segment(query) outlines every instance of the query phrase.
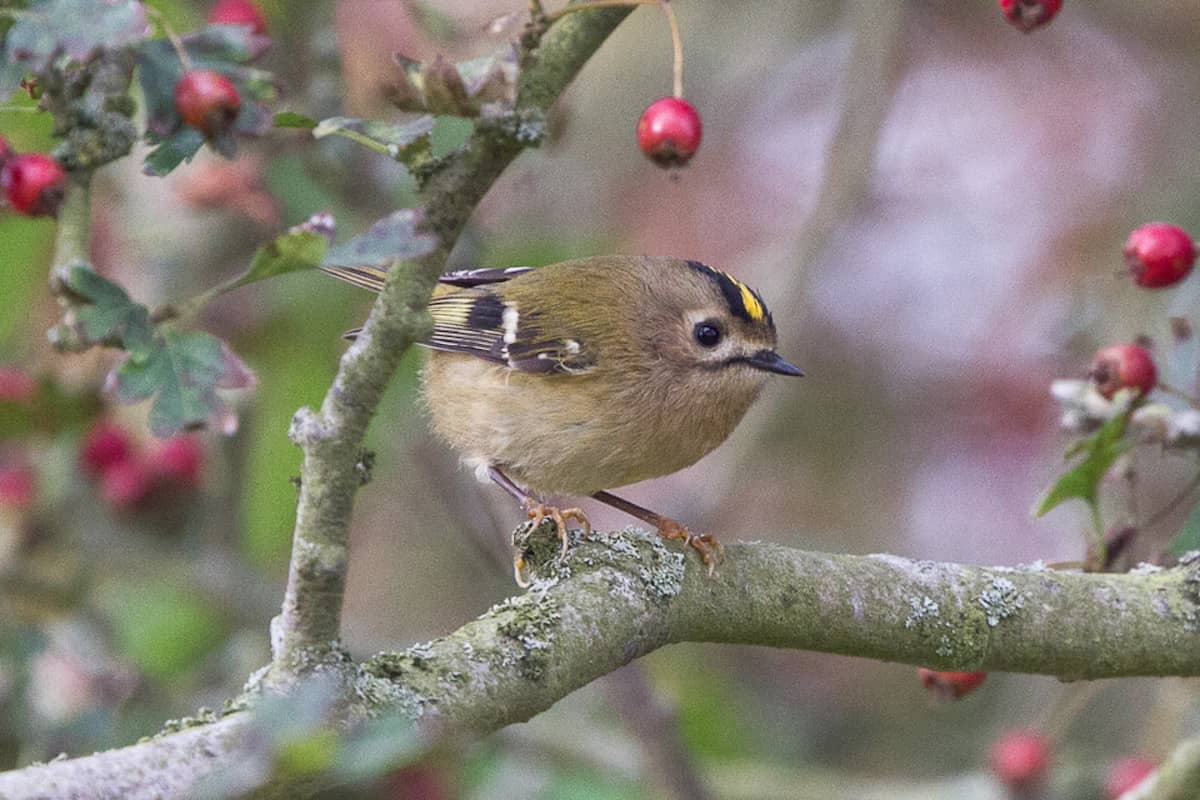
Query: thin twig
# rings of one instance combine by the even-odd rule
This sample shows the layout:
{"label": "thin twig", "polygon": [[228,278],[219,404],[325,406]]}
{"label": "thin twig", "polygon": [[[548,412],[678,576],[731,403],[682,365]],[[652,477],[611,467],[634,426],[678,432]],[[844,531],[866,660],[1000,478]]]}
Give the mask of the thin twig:
{"label": "thin twig", "polygon": [[684,98],[683,79],[683,50],[680,29],[670,0],[660,0],[660,5],[667,19],[671,32],[673,52],[673,74],[674,82],[673,86],[674,98]]}
{"label": "thin twig", "polygon": [[161,31],[171,44],[186,71],[194,70],[194,65],[181,38],[174,30],[160,10],[144,3],[145,10],[157,23]]}

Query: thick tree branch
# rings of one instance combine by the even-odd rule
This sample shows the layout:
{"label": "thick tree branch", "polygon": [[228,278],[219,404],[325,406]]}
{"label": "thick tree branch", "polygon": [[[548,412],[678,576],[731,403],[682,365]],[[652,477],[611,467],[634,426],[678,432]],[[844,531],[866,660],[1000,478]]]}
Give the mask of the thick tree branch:
{"label": "thick tree branch", "polygon": [[[1040,568],[983,568],[912,560],[886,555],[857,556],[814,553],[763,543],[730,544],[717,577],[710,579],[700,563],[639,530],[597,535],[575,544],[565,564],[557,561],[558,542],[547,526],[534,533],[523,527],[518,536],[537,579],[526,594],[509,599],[445,637],[357,664],[342,656],[325,664],[346,690],[337,720],[344,722],[396,712],[414,720],[433,742],[476,736],[534,716],[574,690],[665,644],[689,641],[753,644],[812,650],[952,669],[1027,672],[1082,679],[1143,675],[1200,675],[1200,559],[1174,569],[1130,574],[1067,573]],[[112,752],[0,774],[0,796],[14,800],[81,791],[98,798],[185,797],[193,783],[221,772],[271,774],[260,750],[238,740],[252,714],[244,712]],[[278,775],[262,789],[265,796],[294,796],[296,779]]]}
{"label": "thick tree branch", "polygon": [[355,466],[360,456],[365,430],[390,379],[408,347],[426,333],[429,323],[425,308],[449,251],[480,199],[522,149],[538,141],[542,116],[595,50],[631,10],[624,7],[575,14],[555,25],[526,56],[515,111],[500,119],[482,120],[466,145],[428,178],[423,190],[426,229],[437,236],[441,246],[430,255],[392,271],[358,338],[343,356],[335,379],[318,412],[301,408],[293,421],[291,437],[305,451],[288,583],[282,612],[273,625],[273,681],[285,683],[303,672],[309,658],[333,646],[338,637],[347,563],[347,533],[354,495],[361,481]]}

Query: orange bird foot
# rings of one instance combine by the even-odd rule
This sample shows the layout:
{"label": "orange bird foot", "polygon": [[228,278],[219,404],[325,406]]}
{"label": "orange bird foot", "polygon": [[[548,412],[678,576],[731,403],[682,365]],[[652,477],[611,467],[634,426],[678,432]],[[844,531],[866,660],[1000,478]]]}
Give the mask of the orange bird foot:
{"label": "orange bird foot", "polygon": [[716,564],[723,555],[723,546],[717,538],[710,534],[694,534],[684,525],[674,520],[667,518],[661,518],[657,524],[657,533],[666,540],[682,540],[684,545],[697,551],[706,567],[710,578],[714,575]]}

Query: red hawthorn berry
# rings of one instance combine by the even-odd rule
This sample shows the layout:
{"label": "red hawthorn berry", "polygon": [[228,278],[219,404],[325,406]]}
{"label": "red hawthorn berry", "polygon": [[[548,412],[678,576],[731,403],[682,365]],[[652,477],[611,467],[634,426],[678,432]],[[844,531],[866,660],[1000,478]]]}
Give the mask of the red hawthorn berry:
{"label": "red hawthorn berry", "polygon": [[701,142],[702,124],[699,114],[691,104],[682,98],[664,97],[652,102],[642,114],[637,126],[637,142],[642,152],[656,164],[665,168],[684,166],[693,157]]}
{"label": "red hawthorn berry", "polygon": [[1049,772],[1053,749],[1048,737],[1036,730],[1007,731],[992,744],[990,755],[991,770],[998,780],[1014,793],[1026,793],[1038,786]]}
{"label": "red hawthorn berry", "polygon": [[129,435],[120,425],[108,420],[102,420],[94,425],[88,433],[81,446],[79,455],[80,463],[85,471],[94,475],[104,473],[115,465],[129,461],[133,455],[133,446]]}
{"label": "red hawthorn berry", "polygon": [[5,160],[0,173],[0,185],[10,206],[20,213],[30,216],[55,216],[62,200],[67,178],[66,173],[56,160],[47,155],[39,153],[27,153],[13,156]]}
{"label": "red hawthorn berry", "polygon": [[201,444],[195,436],[181,435],[161,442],[156,448],[150,458],[150,465],[156,475],[170,482],[190,488],[198,484],[204,462],[204,452]]}
{"label": "red hawthorn berry", "polygon": [[1136,388],[1140,396],[1144,396],[1155,387],[1157,380],[1157,371],[1150,353],[1141,345],[1129,343],[1109,346],[1098,351],[1092,361],[1089,377],[1094,383],[1098,392],[1107,399],[1111,399],[1121,388]]}
{"label": "red hawthorn berry", "polygon": [[5,509],[17,511],[25,511],[32,507],[36,498],[36,477],[33,470],[27,463],[9,463],[0,465],[0,509]]}
{"label": "red hawthorn berry", "polygon": [[953,700],[958,699],[970,693],[985,681],[987,673],[982,671],[972,672],[937,671],[925,668],[917,668],[918,676],[924,686],[940,700]]}
{"label": "red hawthorn berry", "polygon": [[1196,261],[1196,249],[1192,237],[1180,227],[1164,222],[1152,222],[1141,226],[1132,231],[1126,241],[1123,250],[1126,265],[1136,284],[1148,288],[1167,287],[1179,282],[1190,273]]}
{"label": "red hawthorn berry", "polygon": [[211,24],[237,24],[251,26],[253,34],[262,35],[266,34],[266,21],[262,12],[252,0],[218,0],[209,11],[207,21]]}
{"label": "red hawthorn berry", "polygon": [[241,105],[241,98],[237,88],[229,78],[217,71],[206,69],[193,69],[184,73],[176,86],[175,93],[176,110],[188,125],[200,131],[208,138],[215,138],[229,129],[238,115]]}
{"label": "red hawthorn berry", "polygon": [[141,459],[132,458],[111,464],[102,471],[100,482],[100,489],[103,500],[116,511],[125,511],[134,509],[148,496],[154,486],[154,478],[151,471]]}
{"label": "red hawthorn berry", "polygon": [[1157,769],[1157,763],[1144,757],[1131,756],[1117,759],[1109,766],[1104,783],[1104,800],[1117,800],[1126,792],[1136,787],[1149,775]]}
{"label": "red hawthorn berry", "polygon": [[21,368],[13,366],[0,366],[0,401],[23,403],[31,401],[36,392],[37,388],[36,381],[26,372]]}
{"label": "red hawthorn berry", "polygon": [[1060,12],[1062,5],[1062,0],[998,0],[1001,11],[1010,24],[1023,32],[1027,33],[1050,22]]}

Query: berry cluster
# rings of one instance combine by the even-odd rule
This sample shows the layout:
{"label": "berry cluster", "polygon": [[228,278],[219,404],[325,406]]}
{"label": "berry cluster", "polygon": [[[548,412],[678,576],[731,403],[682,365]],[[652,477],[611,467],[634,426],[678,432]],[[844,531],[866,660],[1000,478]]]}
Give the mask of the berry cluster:
{"label": "berry cluster", "polygon": [[[1176,285],[1190,274],[1196,261],[1196,247],[1191,235],[1178,226],[1163,222],[1150,222],[1137,228],[1129,234],[1123,249],[1126,267],[1135,284],[1143,288],[1160,289]],[[1120,389],[1134,389],[1139,399],[1151,392],[1158,383],[1157,369],[1148,348],[1139,342],[1107,346],[1095,354],[1088,376],[1096,390],[1106,399],[1112,399]]]}
{"label": "berry cluster", "polygon": [[95,424],[84,439],[79,452],[80,465],[85,473],[98,481],[100,494],[106,504],[115,511],[122,512],[134,510],[146,503],[156,491],[172,488],[191,490],[199,485],[204,462],[203,447],[194,435],[182,435],[156,443],[148,452],[143,452],[136,444],[127,430],[111,420],[101,420]]}

